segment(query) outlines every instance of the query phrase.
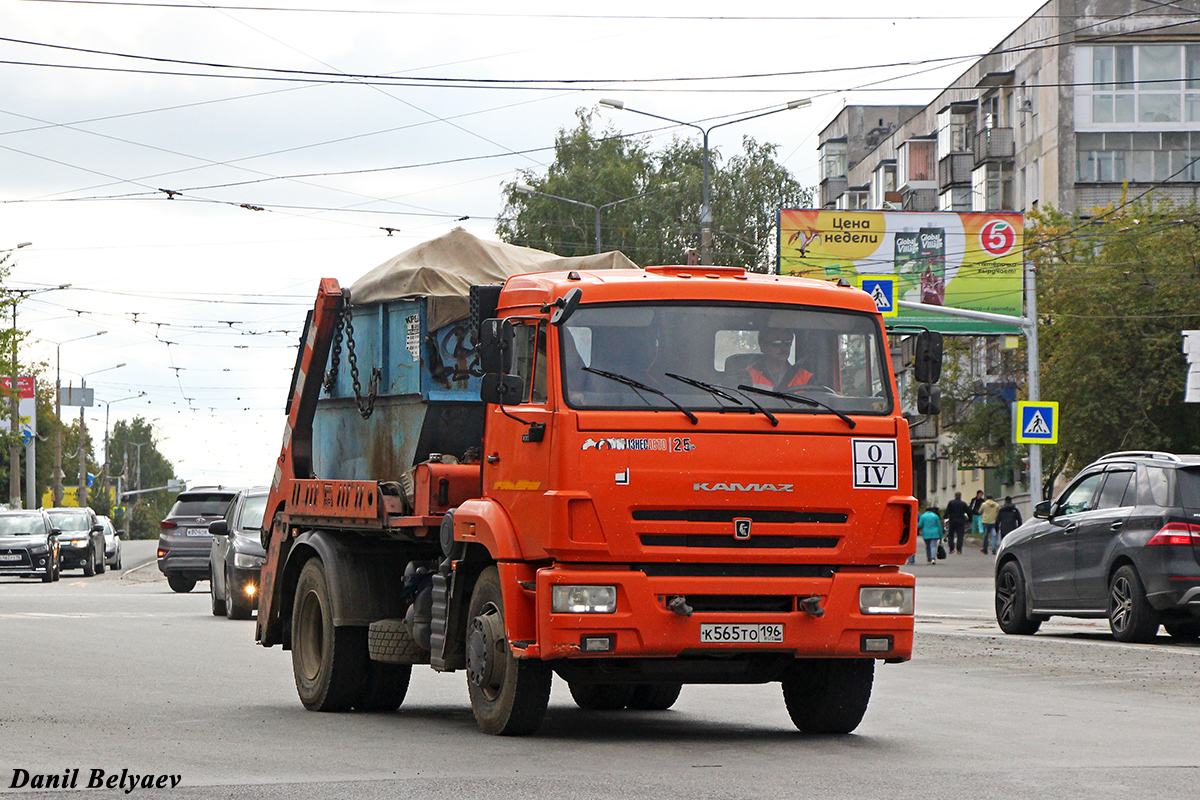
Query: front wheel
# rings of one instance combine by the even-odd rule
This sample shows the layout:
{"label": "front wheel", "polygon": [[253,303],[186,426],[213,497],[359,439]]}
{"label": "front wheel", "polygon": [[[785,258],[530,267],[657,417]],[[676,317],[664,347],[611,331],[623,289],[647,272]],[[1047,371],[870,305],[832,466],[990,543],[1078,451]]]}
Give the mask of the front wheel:
{"label": "front wheel", "polygon": [[367,631],[366,627],[334,626],[331,599],[323,565],[319,558],[311,558],[304,566],[298,578],[292,611],[292,657],[294,677],[300,699],[306,708],[315,711],[343,711],[349,709],[362,691],[368,664]]}
{"label": "front wheel", "polygon": [[104,554],[103,547],[100,547],[95,553],[95,568],[96,574],[104,574],[107,569],[107,562]]}
{"label": "front wheel", "polygon": [[995,589],[995,609],[998,625],[1004,633],[1016,635],[1030,635],[1036,633],[1041,624],[1041,620],[1029,616],[1026,609],[1026,595],[1024,579],[1019,565],[1014,561],[1008,561],[1001,569],[996,578]]}
{"label": "front wheel", "polygon": [[498,571],[493,565],[482,572],[474,588],[467,617],[466,666],[468,689],[472,707],[478,725],[483,732],[495,735],[524,735],[532,733],[539,727],[544,717],[550,695],[552,672],[546,663],[539,660],[516,658],[509,647],[505,627],[503,599]]}
{"label": "front wheel", "polygon": [[94,558],[93,556],[89,555],[82,568],[84,577],[91,577],[96,574]]}
{"label": "front wheel", "polygon": [[213,616],[224,616],[226,612],[226,600],[219,598],[216,579],[211,567],[210,568],[210,598],[211,612]]}
{"label": "front wheel", "polygon": [[853,731],[862,720],[868,705],[873,683],[874,659],[800,659],[791,665],[782,680],[783,695],[789,715],[797,728],[804,733],[833,734],[847,734]]}
{"label": "front wheel", "polygon": [[1155,638],[1160,622],[1159,614],[1150,604],[1146,597],[1143,585],[1136,570],[1132,565],[1126,564],[1114,573],[1109,586],[1109,616],[1110,628],[1114,636],[1118,641],[1130,643],[1147,643]]}

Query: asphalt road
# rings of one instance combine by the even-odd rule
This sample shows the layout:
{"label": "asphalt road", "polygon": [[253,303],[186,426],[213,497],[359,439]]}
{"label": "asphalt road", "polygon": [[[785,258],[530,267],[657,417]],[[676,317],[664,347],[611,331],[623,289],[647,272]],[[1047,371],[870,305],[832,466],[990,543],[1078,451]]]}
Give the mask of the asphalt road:
{"label": "asphalt road", "polygon": [[[974,550],[937,565],[910,567],[918,577],[918,631],[913,662],[879,667],[871,708],[855,734],[843,738],[799,735],[785,713],[778,686],[687,687],[671,712],[583,712],[573,705],[564,683],[556,682],[546,723],[535,737],[513,739],[480,735],[470,712],[462,673],[442,675],[416,667],[409,696],[399,712],[390,714],[317,714],[304,711],[294,693],[288,653],[253,644],[253,624],[211,617],[204,583],[189,595],[172,594],[153,565],[85,579],[73,571],[56,584],[0,579],[0,664],[6,683],[0,708],[0,793],[61,797],[270,798],[705,798],[1178,798],[1196,795],[1200,646],[1118,644],[1096,623],[1051,621],[1036,637],[1005,637],[991,619],[990,558]],[[180,778],[175,789],[84,789],[92,770]],[[15,770],[59,774],[79,768],[79,791],[33,792],[11,788]],[[131,567],[153,555],[153,542],[126,542],[125,563]]]}

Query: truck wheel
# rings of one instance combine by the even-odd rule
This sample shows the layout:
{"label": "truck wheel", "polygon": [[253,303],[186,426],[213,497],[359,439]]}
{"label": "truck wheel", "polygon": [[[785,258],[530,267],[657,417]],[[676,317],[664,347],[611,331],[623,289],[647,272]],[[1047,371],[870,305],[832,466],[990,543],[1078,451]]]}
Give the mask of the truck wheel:
{"label": "truck wheel", "polygon": [[210,596],[211,612],[213,616],[224,616],[226,612],[226,602],[222,599],[218,599],[218,593],[214,573],[210,565]]}
{"label": "truck wheel", "polygon": [[624,709],[632,701],[636,687],[632,684],[621,684],[575,681],[568,684],[572,698],[578,707],[588,710],[608,711]]}
{"label": "truck wheel", "polygon": [[317,558],[311,558],[304,566],[299,576],[294,597],[292,619],[292,657],[294,677],[300,699],[306,708],[315,711],[347,711],[362,691],[367,665],[366,627],[333,626],[332,606],[322,562]]}
{"label": "truck wheel", "polygon": [[399,708],[405,698],[411,677],[411,665],[389,664],[370,660],[367,667],[368,674],[360,695],[353,706],[360,711],[394,711]]}
{"label": "truck wheel", "polygon": [[847,734],[854,730],[862,720],[869,702],[873,681],[874,661],[870,659],[800,659],[790,666],[782,681],[784,700],[790,717],[799,730],[806,733]]}
{"label": "truck wheel", "polygon": [[636,684],[627,707],[632,710],[663,711],[671,708],[681,694],[682,683],[648,683],[650,684]]}
{"label": "truck wheel", "polygon": [[497,569],[493,566],[483,571],[474,588],[467,617],[466,648],[467,684],[473,711],[478,725],[483,732],[495,735],[524,735],[532,733],[539,727],[544,717],[550,695],[552,672],[544,661],[529,659],[517,659],[510,649],[506,635],[502,592]]}
{"label": "truck wheel", "polygon": [[[176,574],[168,574],[167,581],[170,587],[174,592],[181,593],[188,593],[195,587],[196,583],[195,579]],[[91,574],[87,570],[85,566],[85,575]]]}
{"label": "truck wheel", "polygon": [[1031,635],[1037,632],[1041,624],[1041,619],[1031,618],[1026,611],[1026,595],[1024,579],[1017,561],[1008,561],[1001,569],[995,580],[995,608],[998,625],[1004,633],[1015,635]]}
{"label": "truck wheel", "polygon": [[251,620],[253,608],[250,601],[233,581],[227,565],[224,572],[225,602],[225,614],[229,620]]}

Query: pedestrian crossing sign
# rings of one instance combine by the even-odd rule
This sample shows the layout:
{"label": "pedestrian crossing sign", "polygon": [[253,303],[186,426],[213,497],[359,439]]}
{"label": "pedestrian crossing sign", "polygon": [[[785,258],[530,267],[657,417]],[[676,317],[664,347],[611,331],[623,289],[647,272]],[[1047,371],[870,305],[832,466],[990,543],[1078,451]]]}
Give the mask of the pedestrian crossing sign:
{"label": "pedestrian crossing sign", "polygon": [[885,278],[862,278],[860,287],[871,296],[882,316],[887,317],[898,316],[898,307],[895,301],[895,278],[889,277]]}
{"label": "pedestrian crossing sign", "polygon": [[1057,444],[1059,419],[1057,402],[1028,402],[1022,401],[1017,403],[1015,442],[1019,443],[1034,444]]}

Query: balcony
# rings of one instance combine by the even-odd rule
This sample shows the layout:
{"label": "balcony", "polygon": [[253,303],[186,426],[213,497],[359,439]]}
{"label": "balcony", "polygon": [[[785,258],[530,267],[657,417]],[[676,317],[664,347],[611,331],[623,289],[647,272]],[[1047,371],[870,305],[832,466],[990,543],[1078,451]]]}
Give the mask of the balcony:
{"label": "balcony", "polygon": [[907,189],[902,192],[902,207],[904,211],[927,212],[937,211],[938,193],[935,188],[919,188],[917,189]]}
{"label": "balcony", "polygon": [[974,167],[974,158],[971,152],[954,152],[938,160],[938,187],[940,193],[952,186],[969,186],[971,182],[971,174]]}
{"label": "balcony", "polygon": [[1015,158],[1014,130],[1010,128],[989,128],[979,132],[976,136],[974,152],[976,165],[988,162]]}
{"label": "balcony", "polygon": [[820,184],[819,193],[820,204],[822,208],[833,208],[839,196],[846,191],[848,180],[845,175],[841,176],[823,179]]}

